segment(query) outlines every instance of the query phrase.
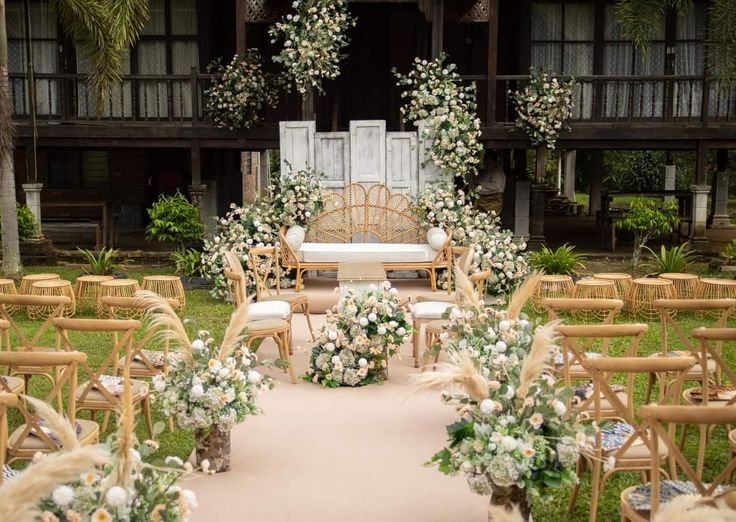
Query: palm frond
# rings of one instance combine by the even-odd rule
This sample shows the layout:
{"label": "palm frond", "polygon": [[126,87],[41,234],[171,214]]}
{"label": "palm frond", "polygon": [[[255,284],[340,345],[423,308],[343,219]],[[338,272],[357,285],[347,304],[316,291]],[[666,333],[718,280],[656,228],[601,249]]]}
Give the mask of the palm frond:
{"label": "palm frond", "polygon": [[519,287],[515,290],[510,299],[507,309],[507,317],[510,319],[517,319],[526,303],[532,296],[540,281],[541,273],[535,272],[528,276]]}
{"label": "palm frond", "polygon": [[177,352],[187,360],[191,360],[192,348],[191,342],[182,321],[171,306],[166,299],[151,291],[142,290],[135,293],[135,297],[140,300],[146,310],[146,314],[150,318],[152,327],[158,329],[158,331],[163,338],[174,342],[178,347]]}
{"label": "palm frond", "polygon": [[40,460],[31,464],[17,476],[3,483],[0,489],[0,521],[35,522],[40,515],[37,507],[40,501],[50,495],[57,486],[74,482],[79,479],[80,474],[93,468],[105,464],[109,459],[109,455],[101,446],[87,446],[70,451],[60,452],[46,456]]}
{"label": "palm frond", "polygon": [[218,359],[223,360],[230,356],[233,352],[247,336],[247,326],[248,320],[249,300],[247,300],[237,308],[233,313],[227,328],[224,333],[223,340],[218,353]]}
{"label": "palm frond", "polygon": [[44,420],[45,424],[55,435],[64,451],[69,451],[79,448],[80,444],[73,427],[68,419],[63,416],[47,403],[41,400],[28,396],[22,396],[26,402],[32,405],[37,415]]}
{"label": "palm frond", "polygon": [[615,8],[615,12],[618,22],[622,25],[625,36],[633,42],[635,47],[637,47],[645,56],[652,38],[655,35],[668,1],[656,0],[618,0]]}
{"label": "palm frond", "polygon": [[488,386],[486,380],[479,371],[472,357],[465,350],[449,350],[447,354],[448,362],[436,364],[436,370],[423,372],[412,376],[411,380],[414,390],[418,391],[439,390],[445,390],[453,386],[460,386],[471,399],[480,402],[488,397]]}
{"label": "palm frond", "polygon": [[522,399],[525,398],[531,386],[545,370],[549,369],[556,349],[554,342],[556,338],[557,321],[547,324],[536,331],[532,343],[531,349],[523,361],[520,373],[519,385],[517,391],[517,396]]}
{"label": "palm frond", "polygon": [[730,87],[736,79],[736,3],[732,0],[713,0],[710,4],[709,10],[708,46],[708,55],[709,64],[725,82],[724,87]]}

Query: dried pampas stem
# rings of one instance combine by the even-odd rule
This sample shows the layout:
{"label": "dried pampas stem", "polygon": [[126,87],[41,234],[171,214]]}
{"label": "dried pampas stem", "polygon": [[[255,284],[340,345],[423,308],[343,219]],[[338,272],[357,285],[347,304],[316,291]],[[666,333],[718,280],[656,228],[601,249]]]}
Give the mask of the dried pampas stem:
{"label": "dried pampas stem", "polygon": [[477,308],[481,308],[484,304],[483,302],[476,292],[475,287],[468,275],[469,267],[462,267],[459,260],[455,265],[454,269],[455,277],[456,293],[459,302]]}
{"label": "dried pampas stem", "polygon": [[192,347],[191,342],[184,326],[180,318],[176,313],[167,300],[152,291],[142,290],[135,293],[135,297],[141,301],[146,310],[146,314],[150,318],[152,327],[161,329],[158,331],[163,338],[176,342],[180,348],[176,351],[187,360],[191,360]]}
{"label": "dried pampas stem", "polygon": [[225,331],[218,355],[219,360],[223,360],[230,356],[239,345],[245,338],[247,334],[248,314],[250,301],[249,299],[234,310],[227,328]]}
{"label": "dried pampas stem", "polygon": [[23,399],[28,403],[32,405],[37,415],[43,419],[46,425],[55,435],[64,451],[68,451],[76,449],[81,446],[75,432],[75,428],[71,425],[70,421],[45,402],[35,398],[23,395]]}
{"label": "dried pampas stem", "polygon": [[554,321],[538,329],[535,333],[530,351],[525,358],[521,368],[519,385],[517,391],[517,396],[522,399],[525,398],[531,386],[542,373],[549,368],[556,349],[555,341],[558,322]]}
{"label": "dried pampas stem", "polygon": [[126,355],[123,371],[123,394],[120,401],[119,426],[117,437],[117,461],[115,469],[111,475],[114,479],[117,485],[128,488],[130,485],[133,464],[133,459],[132,450],[136,447],[137,439],[135,433],[135,427],[133,397],[130,373],[130,353]]}
{"label": "dried pampas stem", "polygon": [[25,522],[35,522],[40,515],[37,507],[40,501],[51,494],[56,487],[77,481],[82,473],[107,462],[110,455],[102,448],[98,446],[89,446],[68,451],[61,452],[49,455],[31,464],[17,476],[3,483],[0,487],[0,520],[4,521]]}
{"label": "dried pampas stem", "polygon": [[525,304],[532,296],[539,283],[542,274],[540,272],[536,272],[529,275],[519,287],[515,291],[511,297],[507,309],[507,318],[517,320]]}
{"label": "dried pampas stem", "polygon": [[435,390],[444,390],[454,385],[460,385],[471,399],[480,402],[488,397],[488,383],[478,370],[472,357],[465,350],[448,350],[447,355],[449,362],[436,364],[437,370],[424,372],[412,376],[411,382],[416,391]]}

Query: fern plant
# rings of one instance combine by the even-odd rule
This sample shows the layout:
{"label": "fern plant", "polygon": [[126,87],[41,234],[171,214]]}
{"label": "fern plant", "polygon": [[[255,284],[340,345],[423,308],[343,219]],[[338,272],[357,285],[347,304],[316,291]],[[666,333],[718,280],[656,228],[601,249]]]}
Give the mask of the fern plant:
{"label": "fern plant", "polygon": [[545,246],[540,250],[529,254],[528,259],[531,266],[537,270],[542,270],[548,274],[572,275],[577,273],[579,269],[585,269],[585,255],[575,252],[574,247],[566,243],[557,249],[553,250]]}
{"label": "fern plant", "polygon": [[669,249],[661,245],[660,254],[658,254],[646,246],[642,247],[649,252],[649,260],[642,266],[648,269],[651,269],[653,274],[672,273],[681,273],[686,271],[688,266],[694,257],[694,253],[690,248],[689,243],[685,243],[679,246],[675,246]]}
{"label": "fern plant", "polygon": [[726,245],[720,254],[720,256],[725,260],[727,264],[732,265],[736,263],[736,238]]}
{"label": "fern plant", "polygon": [[77,249],[81,257],[89,264],[89,268],[84,268],[85,273],[92,275],[110,275],[119,265],[118,261],[119,253],[118,249],[109,249],[104,247],[98,252],[79,248]]}

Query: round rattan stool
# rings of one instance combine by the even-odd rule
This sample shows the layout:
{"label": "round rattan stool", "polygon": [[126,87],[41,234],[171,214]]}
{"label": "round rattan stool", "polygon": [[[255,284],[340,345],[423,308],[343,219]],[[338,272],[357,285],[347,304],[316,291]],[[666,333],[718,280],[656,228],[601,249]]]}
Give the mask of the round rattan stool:
{"label": "round rattan stool", "polygon": [[[695,298],[700,299],[713,299],[736,298],[736,280],[716,278],[702,278],[696,291]],[[718,317],[721,313],[718,311],[703,313],[713,317]]]}
{"label": "round rattan stool", "polygon": [[533,309],[540,314],[543,310],[540,304],[542,299],[547,298],[563,298],[570,297],[574,294],[575,286],[571,276],[567,275],[542,275],[532,297],[532,303]]}
{"label": "round rattan stool", "polygon": [[152,275],[143,277],[142,289],[151,291],[167,299],[176,299],[179,303],[178,312],[184,309],[186,299],[184,290],[180,276],[166,275]]}
{"label": "round rattan stool", "polygon": [[674,286],[675,298],[682,299],[691,299],[695,297],[699,284],[699,278],[697,275],[684,273],[664,273],[659,275],[660,278],[672,281]]}
{"label": "round rattan stool", "polygon": [[75,285],[75,294],[77,302],[77,306],[80,308],[85,308],[95,310],[97,303],[97,297],[99,292],[100,282],[107,281],[114,279],[112,276],[95,275],[85,275],[77,278]]}
{"label": "round rattan stool", "polygon": [[630,292],[630,310],[633,316],[640,316],[650,321],[655,321],[659,316],[659,312],[654,306],[654,301],[658,299],[671,299],[675,297],[675,290],[673,282],[667,279],[653,278],[639,278],[633,280]]}
{"label": "round rattan stool", "polygon": [[626,273],[610,272],[612,273],[598,273],[593,275],[593,279],[612,281],[616,288],[618,296],[620,299],[624,300],[626,306],[626,300],[631,286],[632,276]]}
{"label": "round rattan stool", "polygon": [[[614,281],[589,278],[587,279],[578,280],[575,285],[575,290],[574,297],[578,298],[599,299],[614,299],[619,298]],[[608,314],[608,310],[580,310],[575,312],[574,316],[587,320],[603,321]]]}
{"label": "round rattan stool", "polygon": [[38,281],[51,280],[59,280],[60,278],[59,274],[43,273],[37,274],[29,274],[22,277],[18,293],[27,295],[31,293],[31,288],[32,284]]}
{"label": "round rattan stool", "polygon": [[[71,303],[64,306],[64,310],[62,314],[65,317],[72,317],[76,312],[76,302],[71,282],[66,280],[57,279],[55,280],[43,280],[34,282],[31,287],[31,295],[44,296],[66,296],[71,299]],[[54,306],[29,306],[27,312],[30,319],[44,319],[48,318],[56,307]]]}
{"label": "round rattan stool", "polygon": [[[106,296],[117,297],[133,297],[136,292],[141,289],[137,281],[133,279],[112,279],[107,281],[103,281],[99,283],[99,291],[97,299],[97,314],[101,317],[109,317],[109,311],[101,302],[101,298]],[[116,315],[121,319],[139,319],[143,314],[143,309],[120,309],[116,310]]]}
{"label": "round rattan stool", "polygon": [[[0,279],[0,294],[17,294],[15,283],[12,279]],[[14,314],[18,310],[17,306],[8,305],[5,308],[8,314]]]}

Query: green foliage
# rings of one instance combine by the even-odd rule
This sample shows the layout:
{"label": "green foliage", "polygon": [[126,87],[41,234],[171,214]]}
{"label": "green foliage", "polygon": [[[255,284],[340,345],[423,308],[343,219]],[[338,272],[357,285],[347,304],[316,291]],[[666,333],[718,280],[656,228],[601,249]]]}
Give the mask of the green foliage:
{"label": "green foliage", "polygon": [[661,247],[659,255],[648,247],[644,247],[650,254],[648,262],[642,266],[652,270],[653,274],[672,273],[679,273],[686,272],[688,266],[694,256],[694,252],[691,252],[689,242],[684,244],[667,249],[664,245]]}
{"label": "green foliage", "polygon": [[732,0],[715,0],[710,3],[708,16],[709,22],[708,58],[710,66],[724,79],[730,84],[736,79],[736,3]]}
{"label": "green foliage", "polygon": [[23,241],[31,238],[35,236],[38,230],[38,224],[35,217],[29,208],[23,205],[17,205],[17,216],[19,240]]}
{"label": "green foliage", "polygon": [[119,251],[116,249],[103,248],[97,252],[90,250],[78,248],[77,250],[82,258],[90,265],[88,269],[84,269],[85,273],[93,275],[110,275],[118,265]]}
{"label": "green foliage", "polygon": [[628,192],[653,191],[663,189],[664,175],[663,176],[666,159],[665,154],[661,151],[642,150],[644,151],[611,151],[605,153],[604,160],[606,167],[606,174],[605,183],[608,188],[624,190]]}
{"label": "green foliage", "polygon": [[185,198],[180,192],[172,196],[161,194],[158,200],[148,211],[150,222],[146,230],[148,239],[163,242],[177,243],[182,251],[188,244],[200,240],[204,231],[204,226],[200,220],[198,209]]}
{"label": "green foliage", "polygon": [[726,245],[720,254],[721,257],[725,259],[729,263],[733,263],[736,259],[736,238]]}
{"label": "green foliage", "polygon": [[187,249],[185,250],[172,253],[171,259],[175,266],[176,272],[178,275],[186,277],[197,277],[201,275],[201,252],[194,249]]}
{"label": "green foliage", "polygon": [[670,232],[680,221],[676,202],[662,202],[658,200],[649,198],[636,198],[630,202],[629,208],[625,213],[622,220],[616,222],[617,227],[631,231],[634,235],[634,247],[632,259],[634,266],[638,268],[641,250],[650,239]]}
{"label": "green foliage", "polygon": [[585,269],[585,255],[574,252],[575,247],[567,244],[565,244],[555,250],[553,250],[544,245],[541,250],[529,254],[528,259],[531,266],[537,270],[542,270],[548,274],[552,274],[571,275],[577,273],[578,269]]}

